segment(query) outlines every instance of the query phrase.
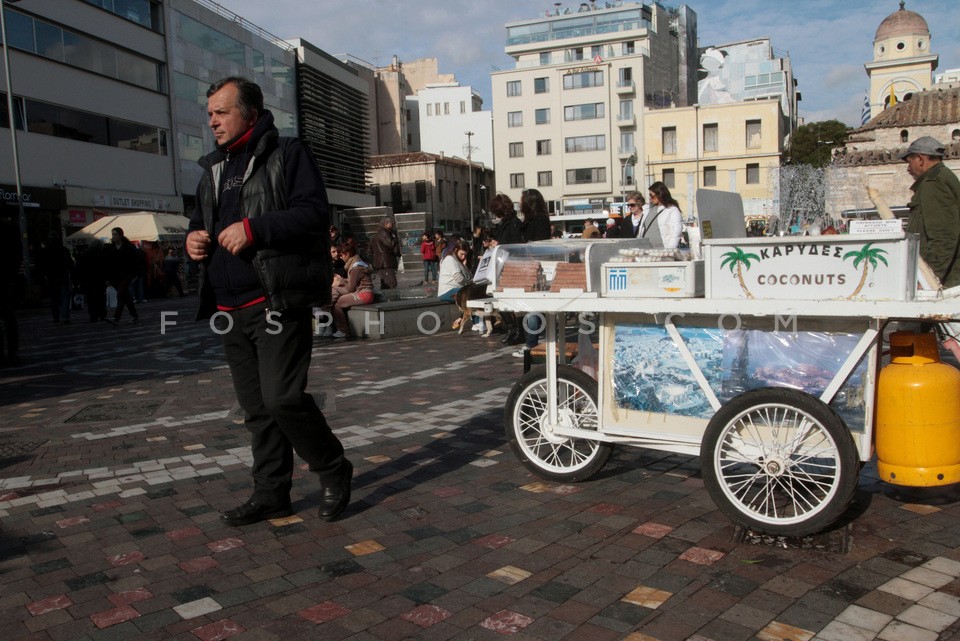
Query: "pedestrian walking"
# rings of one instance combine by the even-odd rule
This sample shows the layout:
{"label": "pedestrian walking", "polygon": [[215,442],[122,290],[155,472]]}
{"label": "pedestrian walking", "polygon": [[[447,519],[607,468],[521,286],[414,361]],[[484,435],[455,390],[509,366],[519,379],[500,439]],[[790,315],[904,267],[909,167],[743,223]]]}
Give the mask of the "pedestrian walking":
{"label": "pedestrian walking", "polygon": [[331,283],[329,209],[323,178],[307,147],[296,138],[280,138],[272,113],[264,108],[262,89],[250,80],[234,76],[217,81],[207,92],[208,122],[218,146],[199,161],[203,171],[186,241],[188,257],[201,263],[199,319],[209,318],[219,310],[228,322],[222,342],[238,400],[245,413],[245,425],[251,434],[253,491],[246,503],[221,513],[221,521],[233,527],[290,515],[295,451],[320,478],[320,519],[335,519],[349,504],[353,467],[312,396],[305,392],[312,349],[312,307],[329,303]]}

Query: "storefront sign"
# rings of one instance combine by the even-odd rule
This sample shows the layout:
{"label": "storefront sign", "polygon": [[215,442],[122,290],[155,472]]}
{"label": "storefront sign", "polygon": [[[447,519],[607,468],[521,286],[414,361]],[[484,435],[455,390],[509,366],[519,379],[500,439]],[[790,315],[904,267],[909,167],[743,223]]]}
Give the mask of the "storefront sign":
{"label": "storefront sign", "polygon": [[69,221],[72,224],[76,224],[85,225],[87,220],[87,213],[83,210],[78,210],[72,209],[68,211]]}
{"label": "storefront sign", "polygon": [[[41,188],[29,186],[23,186],[21,190],[23,195],[23,208],[29,208],[51,210],[60,210],[66,208],[66,202],[64,191],[59,189]],[[18,207],[17,190],[15,186],[0,184],[0,200],[5,206]]]}

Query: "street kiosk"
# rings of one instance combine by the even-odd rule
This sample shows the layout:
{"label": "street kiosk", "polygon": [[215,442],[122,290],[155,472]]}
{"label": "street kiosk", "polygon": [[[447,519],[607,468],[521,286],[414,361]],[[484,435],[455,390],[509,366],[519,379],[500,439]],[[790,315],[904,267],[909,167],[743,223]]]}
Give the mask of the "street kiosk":
{"label": "street kiosk", "polygon": [[[527,468],[542,478],[563,482],[584,481],[600,471],[616,443],[699,456],[705,485],[717,506],[737,524],[756,531],[797,537],[826,529],[845,511],[854,493],[862,465],[874,455],[878,381],[885,332],[890,322],[946,323],[960,321],[960,291],[917,291],[917,237],[900,231],[884,234],[705,239],[696,259],[689,251],[654,249],[644,240],[598,240],[562,239],[496,247],[492,259],[490,298],[473,302],[489,311],[542,315],[545,325],[546,364],[531,370],[515,383],[505,405],[505,430],[513,451]],[[918,455],[890,466],[902,475],[887,482],[932,485],[956,482],[960,461],[937,461],[934,475],[904,474],[905,466],[921,470],[926,464],[923,446],[917,446]],[[937,415],[939,439],[960,443],[960,388],[936,401],[950,407]],[[580,350],[572,365],[556,347],[576,325]],[[917,425],[910,437],[924,442],[923,425]]]}

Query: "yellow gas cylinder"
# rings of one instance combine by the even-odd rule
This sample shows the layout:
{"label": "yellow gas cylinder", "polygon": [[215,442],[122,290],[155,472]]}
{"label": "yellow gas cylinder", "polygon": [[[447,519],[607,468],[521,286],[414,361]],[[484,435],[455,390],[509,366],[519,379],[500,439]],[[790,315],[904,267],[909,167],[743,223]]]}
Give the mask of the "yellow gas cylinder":
{"label": "yellow gas cylinder", "polygon": [[940,362],[934,334],[915,335],[907,332],[896,332],[890,336],[891,362],[881,370],[878,382],[875,439],[880,479],[894,484],[917,487],[945,485],[960,482],[960,370]]}

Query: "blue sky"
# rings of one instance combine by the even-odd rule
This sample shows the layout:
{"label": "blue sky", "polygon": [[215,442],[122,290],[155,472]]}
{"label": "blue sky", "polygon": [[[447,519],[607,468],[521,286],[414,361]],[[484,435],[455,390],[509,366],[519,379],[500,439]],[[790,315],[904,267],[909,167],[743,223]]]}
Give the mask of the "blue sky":
{"label": "blue sky", "polygon": [[[387,65],[394,53],[404,60],[436,56],[442,73],[454,73],[462,84],[472,85],[484,99],[484,109],[491,109],[490,73],[493,68],[509,68],[513,60],[503,53],[507,22],[536,18],[543,11],[554,8],[552,1],[504,0],[425,0],[401,2],[394,0],[349,0],[338,4],[297,0],[218,0],[221,5],[281,38],[301,37],[331,54],[348,53],[376,65]],[[809,122],[834,118],[851,125],[858,124],[868,81],[862,64],[871,60],[873,36],[882,19],[899,8],[898,0],[691,0],[687,3],[697,12],[700,46],[719,44],[769,36],[778,55],[789,54],[802,96],[799,114]],[[955,0],[907,0],[906,8],[924,15],[931,29],[931,51],[940,55],[938,71],[960,68],[960,4]],[[576,9],[580,2],[566,1],[562,6]]]}

